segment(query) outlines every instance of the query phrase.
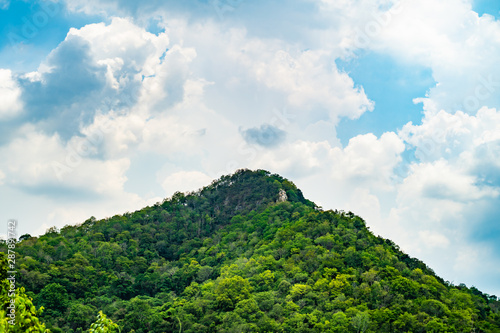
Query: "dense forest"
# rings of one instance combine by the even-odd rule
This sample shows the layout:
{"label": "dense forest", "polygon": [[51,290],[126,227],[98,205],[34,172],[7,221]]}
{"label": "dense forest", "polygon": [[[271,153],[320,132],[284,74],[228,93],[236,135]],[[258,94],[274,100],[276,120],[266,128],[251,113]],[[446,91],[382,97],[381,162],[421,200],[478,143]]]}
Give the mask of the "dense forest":
{"label": "dense forest", "polygon": [[[150,332],[468,332],[500,332],[500,303],[496,296],[484,294],[475,287],[455,286],[439,277],[422,262],[405,254],[392,241],[375,236],[367,227],[364,220],[350,212],[323,210],[307,199],[292,182],[266,171],[240,170],[230,176],[224,176],[194,193],[179,193],[151,207],[101,220],[91,218],[79,225],[50,229],[41,237],[21,236],[16,246],[17,287],[26,323],[35,332],[98,332],[100,327],[108,325],[115,331],[143,333]],[[5,295],[8,289],[6,256],[1,255],[2,320],[8,304]],[[3,240],[0,250],[6,254],[9,244]],[[97,325],[96,320],[106,323]]]}

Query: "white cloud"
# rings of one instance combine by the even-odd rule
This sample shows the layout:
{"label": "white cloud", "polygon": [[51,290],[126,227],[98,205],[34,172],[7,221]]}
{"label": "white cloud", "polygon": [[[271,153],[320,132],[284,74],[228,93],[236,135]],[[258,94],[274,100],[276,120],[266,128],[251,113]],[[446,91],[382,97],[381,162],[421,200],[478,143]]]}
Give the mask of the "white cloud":
{"label": "white cloud", "polygon": [[499,91],[500,87],[500,70],[495,61],[500,55],[500,22],[487,15],[479,17],[471,8],[471,0],[443,0],[438,4],[430,0],[402,0],[397,14],[392,15],[388,25],[381,25],[378,33],[373,35],[369,48],[375,51],[391,54],[399,61],[422,65],[431,68],[437,85],[430,89],[427,96],[416,100],[423,103],[426,110],[436,112],[442,109],[449,111],[461,110],[470,113],[475,113],[481,106],[500,107]]}
{"label": "white cloud", "polygon": [[[427,113],[422,121],[422,125],[414,125],[410,123],[404,126],[399,134],[404,140],[417,148],[417,157],[422,161],[434,161],[443,157],[448,159],[451,158],[455,159],[463,157],[462,153],[466,151],[472,151],[483,145],[496,142],[500,139],[500,112],[494,109],[482,108],[474,115],[469,115],[459,111],[452,113],[441,111],[437,114]],[[469,164],[465,159],[465,165]]]}
{"label": "white cloud", "polygon": [[91,51],[95,61],[107,64],[109,70],[113,75],[115,80],[125,79],[118,75],[123,68],[127,68],[131,74],[140,73],[145,76],[147,76],[155,74],[155,68],[160,62],[160,58],[167,49],[169,44],[169,40],[166,34],[162,33],[155,35],[132,23],[130,19],[114,17],[108,25],[101,23],[87,25],[79,29],[72,28],[69,32],[67,38],[74,36],[82,37],[90,43]]}
{"label": "white cloud", "polygon": [[[329,111],[331,119],[335,120],[342,116],[355,119],[367,111],[373,109],[373,104],[366,96],[362,88],[355,88],[352,79],[346,74],[338,71],[330,53],[323,51],[305,51],[294,55],[280,49],[273,54],[268,55],[259,61],[254,61],[259,58],[258,54],[263,54],[263,50],[255,49],[249,55],[247,50],[244,55],[240,55],[245,63],[249,63],[258,81],[264,82],[267,87],[281,91],[287,94],[289,103],[291,107],[310,109],[317,107],[323,108]],[[270,45],[265,45],[263,49],[268,49]]]}
{"label": "white cloud", "polygon": [[334,178],[340,180],[348,180],[354,184],[363,184],[382,188],[387,188],[393,175],[393,170],[401,160],[400,154],[404,151],[405,147],[403,142],[394,132],[388,132],[378,138],[372,134],[360,135],[350,139],[348,146],[344,149],[336,148],[333,152],[333,161],[332,166]]}
{"label": "white cloud", "polygon": [[381,204],[378,196],[371,193],[369,189],[361,187],[357,187],[352,191],[347,203],[345,205],[345,210],[351,211],[363,218],[371,217],[370,218],[368,225],[372,226],[381,221]]}
{"label": "white cloud", "polygon": [[450,163],[444,160],[439,160],[433,163],[412,164],[410,174],[404,181],[399,190],[401,200],[412,200],[416,197],[421,198],[426,198],[438,200],[447,200],[459,202],[468,202],[488,198],[497,198],[499,191],[486,186],[477,186],[478,180],[476,176],[469,174],[462,169],[460,165],[450,165]]}
{"label": "white cloud", "polygon": [[178,171],[166,177],[162,182],[162,185],[168,197],[169,196],[178,191],[182,192],[193,191],[197,190],[205,186],[207,186],[214,180],[206,174],[198,171]]}
{"label": "white cloud", "polygon": [[[177,69],[178,60],[171,64],[170,55],[165,54],[170,41],[164,32],[156,35],[132,23],[130,18],[113,18],[109,24],[100,23],[87,25],[79,29],[71,28],[65,39],[49,55],[36,72],[21,75],[20,82],[29,119],[48,132],[56,132],[66,141],[83,127],[90,126],[96,114],[115,111],[119,114],[129,113],[143,93],[144,79],[160,75],[173,80],[180,77],[170,88],[165,85],[163,91],[173,103],[180,101],[183,96],[184,70]],[[165,71],[174,72],[165,75]]]}
{"label": "white cloud", "polygon": [[249,145],[245,145],[244,151],[248,151],[248,156],[250,164],[255,168],[263,168],[279,173],[288,175],[292,178],[301,177],[312,174],[316,174],[324,169],[327,164],[325,161],[331,161],[330,157],[332,148],[327,141],[317,142],[299,140],[283,146],[275,150],[262,150],[257,146]]}
{"label": "white cloud", "polygon": [[13,78],[11,70],[5,69],[0,69],[0,99],[2,102],[0,105],[0,120],[11,118],[17,115],[21,112],[23,107],[21,99],[21,90],[17,83]]}
{"label": "white cloud", "polygon": [[[176,44],[171,47],[166,55],[166,60],[150,67],[153,74],[146,78],[144,78],[139,103],[143,109],[147,109],[151,111],[156,110],[161,113],[187,97],[193,97],[193,90],[202,90],[197,93],[202,94],[204,84],[202,79],[190,78],[190,64],[197,55],[195,48],[184,48]],[[186,88],[191,88],[187,93]]]}
{"label": "white cloud", "polygon": [[429,248],[446,248],[449,246],[450,242],[448,238],[441,234],[437,232],[435,232],[428,230],[423,230],[418,233],[421,242],[425,244]]}
{"label": "white cloud", "polygon": [[224,25],[209,20],[190,25],[182,20],[170,20],[166,26],[171,42],[195,50],[197,55],[189,66],[193,76],[206,81],[204,101],[205,105],[235,124],[246,128],[259,126],[270,121],[274,116],[271,111],[275,108],[280,109],[286,108],[296,116],[296,123],[300,123],[301,131],[308,125],[321,121],[326,121],[336,124],[339,117],[357,118],[363,113],[373,108],[373,103],[366,96],[361,86],[357,87],[348,75],[339,71],[336,66],[334,53],[327,49],[304,50],[298,46],[279,39],[252,36],[245,28],[239,27],[228,28]]}
{"label": "white cloud", "polygon": [[90,192],[96,195],[114,195],[114,193],[121,193],[126,179],[124,175],[129,165],[129,160],[124,158],[120,159],[103,161],[90,157],[94,148],[90,142],[83,142],[82,146],[76,138],[65,144],[60,139],[57,135],[47,136],[38,132],[32,126],[26,126],[23,131],[24,135],[16,139],[1,149],[2,155],[7,157],[0,163],[8,180],[6,184],[12,186],[20,187],[30,191],[46,188],[48,196],[52,190],[59,188],[63,190],[69,189],[86,193]]}

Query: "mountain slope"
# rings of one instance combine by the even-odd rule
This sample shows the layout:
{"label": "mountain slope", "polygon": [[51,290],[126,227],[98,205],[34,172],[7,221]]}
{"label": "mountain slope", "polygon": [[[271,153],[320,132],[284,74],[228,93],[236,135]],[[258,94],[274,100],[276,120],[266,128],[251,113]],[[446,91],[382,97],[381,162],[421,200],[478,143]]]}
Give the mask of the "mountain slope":
{"label": "mountain slope", "polygon": [[500,306],[495,296],[485,295],[475,288],[462,285],[456,287],[438,277],[424,263],[405,254],[391,241],[373,235],[367,228],[363,219],[349,212],[323,211],[305,198],[292,182],[264,171],[241,170],[230,176],[225,176],[197,192],[184,194],[178,192],[170,199],[139,211],[97,221],[92,218],[77,226],[66,226],[60,231],[52,229],[40,238],[25,236],[18,246],[19,285],[24,286],[37,305],[46,307],[41,318],[53,332],[79,332],[89,327],[100,309],[122,327],[123,332],[500,332]]}

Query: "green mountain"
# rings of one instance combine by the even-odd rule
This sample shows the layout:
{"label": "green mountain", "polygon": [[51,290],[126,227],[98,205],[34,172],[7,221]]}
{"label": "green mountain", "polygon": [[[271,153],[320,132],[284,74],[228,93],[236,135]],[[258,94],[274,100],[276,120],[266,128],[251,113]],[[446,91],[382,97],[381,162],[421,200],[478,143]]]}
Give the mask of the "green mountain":
{"label": "green mountain", "polygon": [[[43,306],[43,313],[34,313],[53,332],[82,332],[88,330],[99,311],[103,312],[99,319],[118,324],[123,332],[437,332],[500,332],[500,303],[496,297],[484,294],[474,287],[455,286],[439,277],[422,262],[405,254],[392,241],[374,236],[367,227],[364,220],[350,212],[323,210],[307,199],[292,182],[263,170],[253,171],[241,170],[230,176],[224,176],[201,190],[191,193],[176,193],[173,197],[151,207],[101,220],[91,218],[79,225],[50,230],[41,237],[22,236],[16,248],[17,285],[26,288],[26,299],[31,297],[37,309]],[[4,253],[8,250],[5,241],[1,246]],[[2,273],[8,269],[2,260]]]}

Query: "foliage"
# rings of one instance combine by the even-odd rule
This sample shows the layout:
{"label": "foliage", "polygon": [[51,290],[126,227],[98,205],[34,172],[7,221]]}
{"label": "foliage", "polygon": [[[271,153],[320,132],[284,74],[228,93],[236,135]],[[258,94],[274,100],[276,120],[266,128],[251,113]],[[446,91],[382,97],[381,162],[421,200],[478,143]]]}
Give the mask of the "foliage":
{"label": "foliage", "polygon": [[8,278],[8,263],[5,253],[0,252],[0,332],[4,332],[21,333],[28,332],[51,333],[38,318],[43,311],[42,307],[37,310],[33,304],[31,298],[27,296],[24,287],[13,289]]}
{"label": "foliage", "polygon": [[101,311],[99,311],[96,322],[92,324],[89,330],[89,333],[109,333],[120,332],[119,326],[116,324],[110,319]]}
{"label": "foliage", "polygon": [[[444,281],[422,262],[405,254],[391,241],[373,235],[366,226],[364,220],[350,212],[322,210],[303,196],[301,191],[290,181],[262,170],[255,171],[241,170],[230,176],[224,176],[210,185],[193,193],[175,193],[173,197],[151,207],[101,220],[91,218],[80,225],[51,230],[41,237],[25,237],[16,245],[19,285],[25,287],[38,305],[46,308],[41,317],[53,332],[80,332],[98,328],[93,323],[96,311],[101,310],[98,321],[111,328],[118,324],[124,332],[453,332],[500,332],[500,304],[496,296],[484,294],[474,287],[456,286]],[[279,190],[286,191],[288,201],[278,202]]]}

